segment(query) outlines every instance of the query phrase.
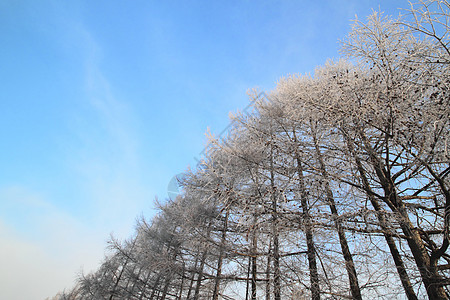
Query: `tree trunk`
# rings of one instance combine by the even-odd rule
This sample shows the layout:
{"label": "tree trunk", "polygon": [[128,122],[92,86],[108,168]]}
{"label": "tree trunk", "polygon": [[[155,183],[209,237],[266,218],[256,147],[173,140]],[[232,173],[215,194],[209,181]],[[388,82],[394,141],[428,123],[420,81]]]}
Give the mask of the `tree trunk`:
{"label": "tree trunk", "polygon": [[271,145],[270,171],[271,196],[272,204],[272,230],[273,252],[274,279],[274,300],[281,300],[281,283],[280,262],[279,245],[278,220],[278,215],[277,208],[278,210],[277,198],[277,194],[275,184],[274,172],[273,159],[273,145]]}
{"label": "tree trunk", "polygon": [[251,258],[249,255],[248,259],[247,268],[247,276],[246,285],[245,300],[248,300],[249,298],[249,292],[250,286],[249,279],[250,281],[251,264]]}
{"label": "tree trunk", "polygon": [[385,194],[384,200],[391,210],[396,213],[399,218],[400,227],[405,235],[407,240],[407,242],[415,261],[428,295],[430,299],[449,299],[442,285],[443,280],[437,271],[437,269],[432,267],[430,258],[418,229],[414,227],[409,218],[405,205],[398,195],[394,182],[389,171],[385,170],[382,160],[377,156],[369,143],[367,138],[361,130],[359,132],[360,136],[364,143],[365,149],[368,153],[378,179]]}
{"label": "tree trunk", "polygon": [[[200,263],[200,267],[198,275],[197,280],[196,286],[194,294],[194,300],[198,300],[199,298],[201,283],[203,279],[204,268],[206,260],[208,253],[208,245],[206,245],[206,249],[203,251]],[[212,224],[212,221],[209,221],[207,227],[207,237],[205,238],[209,239],[210,237],[211,228]],[[207,244],[210,241],[206,241]]]}
{"label": "tree trunk", "polygon": [[[333,194],[329,183],[329,179],[319,146],[316,134],[314,131],[312,134],[313,139],[320,170],[322,176],[325,184],[326,194],[327,201],[334,219],[335,226],[338,234],[342,252],[345,262],[345,266],[348,274],[351,292],[353,299],[362,300],[361,292],[358,281],[357,275],[352,256],[348,244],[342,224],[342,221],[340,220]],[[314,127],[315,126],[311,126],[312,131]]]}
{"label": "tree trunk", "polygon": [[[186,299],[189,300],[192,292],[194,281],[195,276],[195,272],[193,270],[191,273],[191,277],[189,285],[188,293]],[[196,270],[198,266],[198,262],[200,251],[197,251],[197,255],[195,256],[194,269],[195,270]]]}
{"label": "tree trunk", "polygon": [[256,300],[256,291],[257,271],[257,258],[256,254],[257,250],[257,239],[256,228],[254,227],[256,224],[256,216],[254,216],[253,229],[252,233],[252,237],[251,254],[252,254],[251,259],[251,300]]}
{"label": "tree trunk", "polygon": [[270,285],[271,265],[272,249],[271,240],[269,240],[268,252],[266,270],[266,287],[265,296],[265,300],[270,300]]}
{"label": "tree trunk", "polygon": [[207,251],[204,251],[202,254],[199,271],[197,279],[196,286],[194,294],[194,300],[198,300],[199,298],[199,296],[201,284],[203,277],[204,267],[207,255]]}
{"label": "tree trunk", "polygon": [[158,287],[161,276],[159,275],[158,275],[154,284],[152,287],[152,294],[150,296],[150,300],[154,299],[154,298],[158,289],[159,292],[159,288],[156,287]]}
{"label": "tree trunk", "polygon": [[225,243],[226,239],[226,233],[228,229],[228,227],[229,209],[227,209],[224,222],[220,245],[217,269],[214,288],[212,300],[217,300],[219,296],[219,292],[220,278],[221,276],[223,259]]}
{"label": "tree trunk", "polygon": [[413,288],[407,272],[402,258],[399,252],[392,235],[391,230],[387,225],[386,219],[384,215],[381,207],[378,201],[374,196],[361,161],[355,153],[354,148],[351,141],[348,137],[348,135],[344,132],[346,142],[350,153],[354,159],[363,184],[363,187],[372,205],[377,213],[377,217],[381,228],[383,232],[383,235],[390,250],[392,256],[403,287],[406,294],[409,300],[418,300]]}
{"label": "tree trunk", "polygon": [[319,279],[316,260],[316,253],[315,246],[313,241],[313,237],[311,219],[309,212],[308,202],[305,183],[304,182],[303,167],[298,154],[296,154],[297,166],[297,172],[299,180],[299,187],[301,195],[302,216],[304,221],[305,231],[307,246],[307,255],[310,275],[311,295],[311,300],[320,300],[320,290]]}

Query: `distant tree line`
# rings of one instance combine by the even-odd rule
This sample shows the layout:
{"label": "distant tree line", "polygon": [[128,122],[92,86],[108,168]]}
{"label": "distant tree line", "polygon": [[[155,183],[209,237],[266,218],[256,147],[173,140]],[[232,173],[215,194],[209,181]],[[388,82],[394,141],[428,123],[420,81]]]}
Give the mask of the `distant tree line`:
{"label": "distant tree line", "polygon": [[450,133],[450,94],[449,1],[434,0],[412,5],[407,14],[395,20],[378,13],[371,14],[365,22],[356,21],[348,37],[342,41],[342,58],[315,69],[314,75],[290,76],[279,80],[276,89],[265,98],[258,98],[258,91],[251,95],[254,110],[248,114],[236,114],[227,138],[217,139],[211,136],[207,154],[198,168],[187,172],[180,180],[184,192],[176,198],[159,205],[159,214],[150,221],[143,218],[138,222],[136,234],[127,241],[110,240],[108,255],[97,271],[81,276],[73,289],[59,294],[53,299],[275,299],[450,299],[450,269],[449,241],[450,221]]}

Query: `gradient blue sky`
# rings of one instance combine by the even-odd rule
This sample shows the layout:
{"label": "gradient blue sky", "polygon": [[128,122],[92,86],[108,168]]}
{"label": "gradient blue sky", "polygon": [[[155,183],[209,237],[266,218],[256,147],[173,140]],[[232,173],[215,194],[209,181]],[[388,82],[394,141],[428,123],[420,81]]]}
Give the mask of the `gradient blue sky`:
{"label": "gradient blue sky", "polygon": [[205,146],[205,132],[208,126],[213,133],[219,133],[228,125],[228,112],[244,108],[248,103],[246,90],[256,87],[266,91],[272,89],[281,76],[296,73],[309,73],[328,59],[338,57],[338,39],[345,37],[356,14],[362,19],[379,7],[389,15],[398,15],[397,7],[408,8],[408,1],[370,1],[366,0],[316,1],[51,1],[0,0],[0,194],[0,299],[42,299],[72,285],[79,270],[90,271],[98,265],[103,256],[106,241],[111,232],[123,239],[132,234],[136,217],[141,214],[152,217],[155,196],[161,199],[167,198],[167,186],[172,177],[196,163],[195,159]]}

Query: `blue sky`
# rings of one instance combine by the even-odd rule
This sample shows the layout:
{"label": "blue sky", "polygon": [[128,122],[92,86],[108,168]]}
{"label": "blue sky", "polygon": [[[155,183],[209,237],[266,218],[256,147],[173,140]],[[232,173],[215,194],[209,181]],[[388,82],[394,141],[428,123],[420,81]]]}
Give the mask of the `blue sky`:
{"label": "blue sky", "polygon": [[408,1],[370,1],[358,0],[326,1],[43,1],[1,0],[0,5],[0,156],[0,261],[3,271],[0,277],[0,299],[42,299],[71,286],[79,270],[91,271],[101,261],[109,234],[124,238],[132,234],[136,217],[142,214],[151,218],[154,198],[167,198],[167,185],[173,176],[194,165],[206,142],[204,134],[208,127],[217,135],[228,125],[228,112],[245,108],[248,103],[247,90],[256,87],[263,91],[272,89],[280,77],[296,73],[311,73],[328,59],[338,57],[338,39],[344,38],[356,13],[361,20],[377,8],[391,15],[398,15],[397,7],[408,8]]}

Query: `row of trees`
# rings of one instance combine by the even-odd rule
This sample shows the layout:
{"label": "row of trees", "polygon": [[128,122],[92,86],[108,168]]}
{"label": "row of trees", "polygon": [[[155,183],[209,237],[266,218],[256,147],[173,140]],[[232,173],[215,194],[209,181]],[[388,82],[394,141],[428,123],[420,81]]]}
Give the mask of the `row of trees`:
{"label": "row of trees", "polygon": [[449,246],[450,214],[449,151],[450,95],[449,2],[436,0],[421,3],[410,10],[409,20],[392,20],[374,12],[365,23],[356,21],[350,34],[342,43],[343,59],[329,63],[315,71],[314,76],[291,76],[280,80],[275,90],[266,98],[255,92],[252,96],[254,111],[234,116],[234,125],[224,140],[211,137],[206,157],[197,170],[187,172],[181,180],[183,195],[160,205],[160,213],[151,222],[140,219],[135,237],[123,242],[111,240],[109,254],[97,272],[81,277],[76,288],[55,297],[59,299],[330,299],[420,298],[449,299],[450,256],[447,252]]}

